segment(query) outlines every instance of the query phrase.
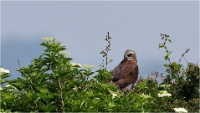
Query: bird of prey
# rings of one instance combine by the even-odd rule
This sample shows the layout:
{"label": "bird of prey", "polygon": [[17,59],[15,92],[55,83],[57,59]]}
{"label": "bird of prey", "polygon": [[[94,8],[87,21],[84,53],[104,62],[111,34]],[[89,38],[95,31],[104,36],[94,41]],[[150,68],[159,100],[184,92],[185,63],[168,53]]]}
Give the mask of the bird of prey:
{"label": "bird of prey", "polygon": [[137,62],[136,53],[135,51],[129,49],[127,50],[126,50],[124,54],[124,58],[114,69],[112,73],[113,77],[114,78],[110,81],[113,83],[121,90],[124,91],[131,89],[131,88],[136,82],[138,78],[139,70]]}

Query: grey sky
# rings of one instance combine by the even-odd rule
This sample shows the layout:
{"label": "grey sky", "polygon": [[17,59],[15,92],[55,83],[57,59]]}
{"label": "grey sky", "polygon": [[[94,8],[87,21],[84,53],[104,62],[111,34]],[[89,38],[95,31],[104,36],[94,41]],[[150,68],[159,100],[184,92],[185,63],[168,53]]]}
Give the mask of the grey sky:
{"label": "grey sky", "polygon": [[[190,47],[190,51],[185,56],[189,62],[197,62],[199,58],[199,2],[181,1],[177,2],[173,1],[165,2],[158,1],[142,2],[135,1],[123,2],[86,2],[88,1],[80,2],[73,2],[67,1],[57,2],[53,1],[39,2],[7,2],[3,1],[1,4],[1,64],[5,69],[9,69],[13,78],[19,77],[21,75],[15,70],[19,69],[17,62],[19,58],[21,66],[28,66],[33,58],[37,58],[42,53],[44,48],[38,45],[42,42],[41,38],[48,36],[49,37],[57,37],[59,41],[66,45],[68,49],[67,50],[75,63],[94,65],[95,66],[95,70],[99,68],[98,66],[102,61],[102,56],[98,53],[105,48],[106,44],[105,37],[109,30],[111,38],[111,50],[108,56],[113,59],[113,63],[109,64],[108,69],[113,69],[123,58],[124,51],[128,49],[135,50],[137,54],[140,73],[145,78],[151,71],[157,71],[160,73],[164,73],[166,69],[162,66],[165,62],[163,58],[165,54],[164,49],[159,49],[158,44],[162,42],[160,35],[160,33],[165,33],[170,35],[172,40],[172,44],[168,44],[168,48],[172,51],[171,60],[174,61],[178,61],[185,49]],[[182,63],[186,64],[183,58]]]}

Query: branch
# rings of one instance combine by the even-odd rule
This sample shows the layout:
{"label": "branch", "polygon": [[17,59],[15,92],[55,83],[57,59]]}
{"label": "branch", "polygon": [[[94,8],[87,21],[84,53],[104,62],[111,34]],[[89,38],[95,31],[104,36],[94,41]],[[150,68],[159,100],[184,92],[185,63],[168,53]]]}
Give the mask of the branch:
{"label": "branch", "polygon": [[189,48],[187,49],[186,50],[182,55],[181,58],[180,58],[178,63],[180,63],[180,62],[183,57],[186,61],[188,63],[186,59],[184,57],[185,54],[189,52],[188,51],[191,49]]}
{"label": "branch", "polygon": [[65,112],[65,109],[64,102],[62,94],[63,94],[62,87],[60,82],[60,78],[59,77],[58,82],[60,89],[60,95],[62,107],[63,112]]}

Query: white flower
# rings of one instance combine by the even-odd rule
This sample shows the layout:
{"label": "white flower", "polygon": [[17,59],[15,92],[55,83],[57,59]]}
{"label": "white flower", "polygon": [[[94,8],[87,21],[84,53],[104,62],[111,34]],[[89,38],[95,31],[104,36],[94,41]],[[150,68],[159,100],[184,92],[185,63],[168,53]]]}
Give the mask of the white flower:
{"label": "white flower", "polygon": [[9,70],[4,70],[5,73],[9,73]]}
{"label": "white flower", "polygon": [[94,99],[100,100],[100,98],[96,98]]}
{"label": "white flower", "polygon": [[8,84],[7,83],[6,87],[10,87],[12,85]]}
{"label": "white flower", "polygon": [[76,65],[82,68],[81,64],[76,63],[72,63],[71,62],[72,66],[76,66]]}
{"label": "white flower", "polygon": [[17,89],[17,88],[9,84],[7,84],[6,87],[11,87],[9,88]]}
{"label": "white flower", "polygon": [[59,54],[66,55],[70,54],[68,53],[70,52],[59,51]]}
{"label": "white flower", "polygon": [[83,66],[88,69],[90,69],[94,68],[94,66],[90,66],[86,64],[83,65]]}
{"label": "white flower", "polygon": [[0,90],[4,90],[1,88],[0,86]]}
{"label": "white flower", "polygon": [[168,97],[172,95],[169,93],[166,92],[168,91],[160,91],[160,93],[158,93],[158,97],[162,97],[167,96]]}
{"label": "white flower", "polygon": [[57,38],[57,37],[52,38],[50,37],[46,37],[44,38],[41,39],[48,42],[51,41],[58,39]]}
{"label": "white flower", "polygon": [[160,87],[162,87],[167,88],[171,86],[172,85],[166,84],[161,84]]}
{"label": "white flower", "polygon": [[182,108],[173,108],[175,112],[182,113],[187,113],[188,111],[186,109]]}
{"label": "white flower", "polygon": [[74,87],[73,90],[76,91],[79,89],[76,87]]}
{"label": "white flower", "polygon": [[63,47],[66,45],[62,44],[60,45]]}
{"label": "white flower", "polygon": [[147,95],[144,94],[144,92],[141,96],[141,97],[146,98],[151,98],[151,96]]}
{"label": "white flower", "polygon": [[0,67],[0,73],[9,73],[9,70],[3,69],[5,68]]}
{"label": "white flower", "polygon": [[120,95],[118,91],[116,92],[113,91],[108,88],[108,90],[112,96],[112,100],[113,99],[120,96]]}
{"label": "white flower", "polygon": [[112,98],[113,100],[116,96],[117,98],[117,94],[113,93],[112,96]]}

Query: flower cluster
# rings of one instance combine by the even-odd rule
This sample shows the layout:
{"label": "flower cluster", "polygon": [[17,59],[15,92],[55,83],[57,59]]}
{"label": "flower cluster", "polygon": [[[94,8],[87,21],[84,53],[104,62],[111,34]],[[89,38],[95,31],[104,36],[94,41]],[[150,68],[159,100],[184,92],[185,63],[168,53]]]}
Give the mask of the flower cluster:
{"label": "flower cluster", "polygon": [[65,55],[69,55],[69,52],[59,51],[59,54]]}
{"label": "flower cluster", "polygon": [[168,88],[172,85],[166,84],[161,84],[160,87],[167,88]]}
{"label": "flower cluster", "polygon": [[82,68],[82,65],[78,63],[71,63],[72,66],[78,66]]}
{"label": "flower cluster", "polygon": [[160,91],[160,93],[158,93],[158,97],[162,97],[167,96],[168,97],[172,95],[166,91]]}
{"label": "flower cluster", "polygon": [[8,88],[8,91],[18,91],[17,88],[9,84],[7,84],[6,87],[0,87],[0,91],[4,89],[4,88]]}
{"label": "flower cluster", "polygon": [[180,113],[187,113],[188,111],[186,109],[182,108],[174,108],[174,111]]}
{"label": "flower cluster", "polygon": [[9,84],[7,84],[6,87],[8,88],[17,89],[17,88]]}
{"label": "flower cluster", "polygon": [[117,96],[117,94],[113,93],[112,95],[112,99],[116,98]]}
{"label": "flower cluster", "polygon": [[88,69],[91,69],[95,67],[91,65],[92,66],[85,64],[83,66]]}
{"label": "flower cluster", "polygon": [[53,37],[46,37],[41,39],[47,42],[53,41],[58,39],[56,38],[58,37],[51,38]]}
{"label": "flower cluster", "polygon": [[140,96],[144,98],[151,98],[151,96],[149,95],[145,95],[147,94],[142,93]]}
{"label": "flower cluster", "polygon": [[5,68],[0,67],[0,74],[9,73],[9,70],[3,69]]}

